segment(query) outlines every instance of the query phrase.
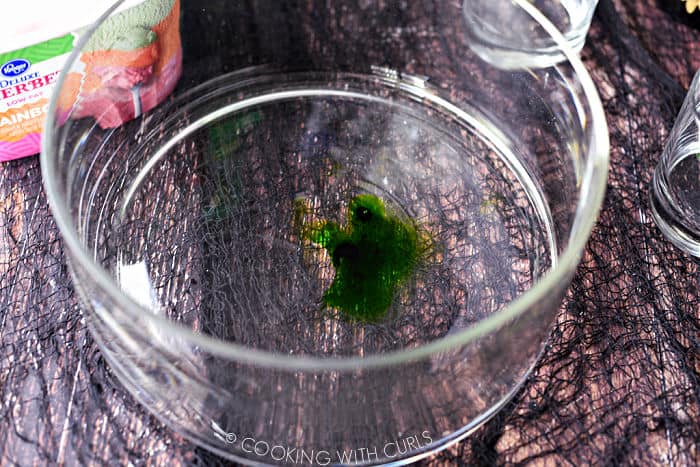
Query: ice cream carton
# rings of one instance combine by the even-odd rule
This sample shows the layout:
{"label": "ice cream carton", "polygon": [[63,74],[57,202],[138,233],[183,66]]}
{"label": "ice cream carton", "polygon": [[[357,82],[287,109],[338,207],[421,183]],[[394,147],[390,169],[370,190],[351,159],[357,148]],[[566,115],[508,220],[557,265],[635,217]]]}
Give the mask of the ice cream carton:
{"label": "ice cream carton", "polygon": [[[61,119],[93,118],[103,128],[115,127],[153,108],[172,92],[182,72],[182,52],[179,28],[180,0],[125,0],[106,20],[82,48],[78,64],[67,74],[57,107]],[[10,27],[0,30],[0,162],[36,154],[40,151],[41,134],[50,98],[60,71],[79,38],[87,32],[89,23],[98,17],[114,1],[54,0],[34,0],[30,9],[19,2],[12,2],[8,12],[4,6],[3,17],[12,19]]]}

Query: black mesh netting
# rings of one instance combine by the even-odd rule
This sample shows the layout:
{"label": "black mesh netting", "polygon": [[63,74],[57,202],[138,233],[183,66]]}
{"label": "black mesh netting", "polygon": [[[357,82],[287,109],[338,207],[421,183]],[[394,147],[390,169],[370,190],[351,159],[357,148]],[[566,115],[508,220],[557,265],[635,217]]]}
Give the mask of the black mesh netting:
{"label": "black mesh netting", "polygon": [[[693,465],[700,457],[700,261],[689,258],[664,239],[651,220],[647,197],[648,182],[695,68],[700,67],[700,11],[687,17],[680,0],[649,2],[601,0],[583,55],[604,102],[611,136],[611,171],[605,205],[543,358],[521,391],[505,409],[467,440],[425,462],[430,465],[538,463],[575,464]],[[0,165],[0,459],[6,465],[133,463],[214,465],[225,462],[183,440],[146,413],[114,378],[85,328],[65,265],[61,241],[48,209],[36,156]],[[444,46],[444,41],[433,41],[431,46]]]}

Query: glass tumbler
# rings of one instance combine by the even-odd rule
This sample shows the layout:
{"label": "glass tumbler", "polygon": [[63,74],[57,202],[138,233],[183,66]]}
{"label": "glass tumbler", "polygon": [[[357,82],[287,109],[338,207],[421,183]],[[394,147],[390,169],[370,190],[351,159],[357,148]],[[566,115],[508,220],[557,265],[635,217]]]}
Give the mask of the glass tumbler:
{"label": "glass tumbler", "polygon": [[[463,0],[463,11],[470,36],[470,47],[485,60],[500,68],[543,67],[549,66],[566,59],[565,55],[550,35],[545,32],[525,10],[510,0]],[[580,52],[584,45],[586,37],[598,0],[535,0],[529,2],[550,20],[563,34],[571,48],[576,52]]]}
{"label": "glass tumbler", "polygon": [[[599,211],[606,182],[608,154],[607,123],[596,91],[582,64],[561,35],[531,4],[518,0],[514,3],[562,48],[566,59],[553,68],[503,70],[483,60],[469,48],[471,37],[460,5],[452,1],[414,2],[326,0],[148,0],[141,14],[174,11],[169,28],[149,30],[136,14],[117,22],[137,21],[133,38],[114,33],[115,22],[103,19],[81,37],[57,83],[46,126],[41,164],[48,198],[64,241],[69,265],[90,331],[116,376],[141,403],[180,435],[229,459],[253,465],[360,465],[410,462],[462,439],[492,416],[516,392],[538,358]],[[148,75],[152,57],[172,56],[173,70],[183,70],[178,82],[146,89],[159,95],[174,88],[161,104],[134,114],[135,103],[150,98],[139,78]],[[156,39],[179,24],[182,55]],[[82,56],[92,36],[115,52]]]}
{"label": "glass tumbler", "polygon": [[659,162],[654,173],[650,190],[650,196],[653,219],[664,234],[673,244],[693,256],[700,257],[700,69],[693,78],[689,90],[671,131]]}

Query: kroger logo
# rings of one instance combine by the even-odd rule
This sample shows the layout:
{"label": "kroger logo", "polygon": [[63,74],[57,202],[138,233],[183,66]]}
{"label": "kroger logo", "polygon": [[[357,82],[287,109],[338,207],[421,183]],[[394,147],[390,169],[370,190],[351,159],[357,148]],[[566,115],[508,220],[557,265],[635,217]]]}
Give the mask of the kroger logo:
{"label": "kroger logo", "polygon": [[14,77],[19,75],[27,71],[31,65],[30,61],[23,59],[16,59],[10,61],[6,63],[0,67],[0,73],[7,77]]}

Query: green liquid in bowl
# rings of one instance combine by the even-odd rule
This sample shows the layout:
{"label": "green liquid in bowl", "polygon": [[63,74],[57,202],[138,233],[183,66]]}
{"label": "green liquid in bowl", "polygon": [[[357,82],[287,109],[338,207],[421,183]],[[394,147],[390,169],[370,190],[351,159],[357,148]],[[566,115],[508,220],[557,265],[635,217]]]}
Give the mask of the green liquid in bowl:
{"label": "green liquid in bowl", "polygon": [[364,321],[377,321],[385,316],[399,287],[411,277],[425,249],[423,241],[415,225],[409,220],[403,220],[386,209],[383,201],[374,195],[363,194],[355,197],[350,202],[347,225],[343,227],[334,222],[317,222],[302,228],[304,238],[325,248],[330,256],[335,270],[334,280],[323,296],[325,305],[340,310],[346,317]]}

